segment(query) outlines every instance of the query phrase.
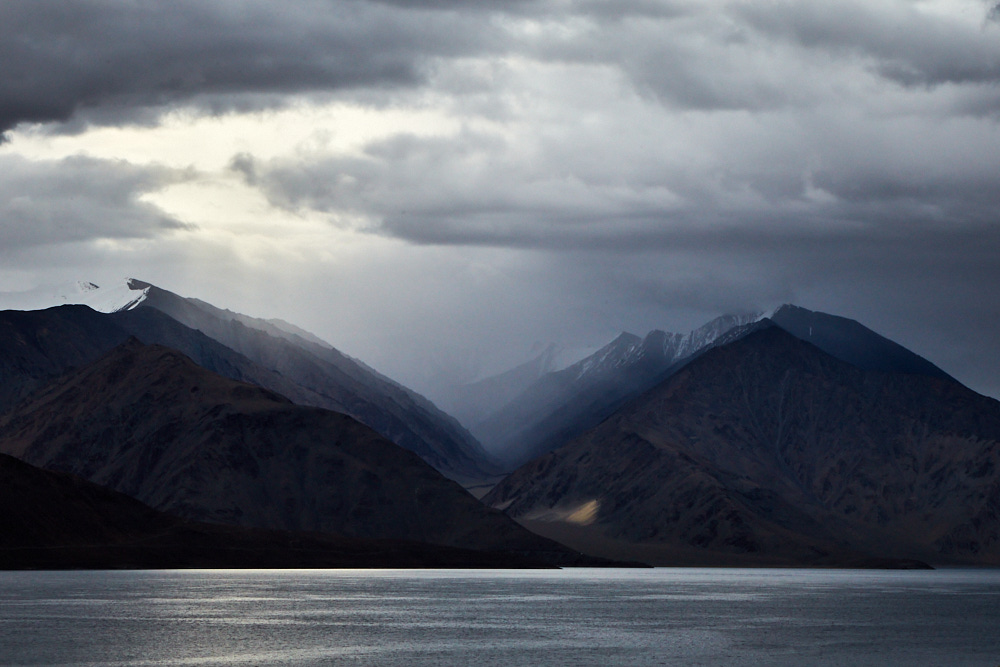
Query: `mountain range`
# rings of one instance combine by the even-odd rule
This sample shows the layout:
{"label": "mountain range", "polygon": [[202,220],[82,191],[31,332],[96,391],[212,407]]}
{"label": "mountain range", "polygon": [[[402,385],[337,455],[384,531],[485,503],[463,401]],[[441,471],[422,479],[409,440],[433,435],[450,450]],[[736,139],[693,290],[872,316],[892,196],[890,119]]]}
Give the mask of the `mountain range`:
{"label": "mountain range", "polygon": [[[744,330],[736,340],[711,348],[567,444],[526,464],[501,481],[483,500],[539,532],[594,554],[626,556],[661,565],[819,565],[860,563],[876,558],[960,564],[1000,564],[1000,405],[904,354],[909,373],[864,367],[843,361],[765,319]],[[876,367],[898,362],[880,356]]]}
{"label": "mountain range", "polygon": [[397,444],[416,453],[445,475],[462,482],[479,479],[498,472],[497,467],[480,445],[455,419],[441,411],[427,399],[378,373],[369,367],[343,354],[314,336],[279,320],[262,320],[221,309],[196,299],[184,298],[144,282],[130,279],[128,287],[145,292],[145,297],[137,308],[153,308],[229,347],[252,361],[293,381],[305,390],[295,401],[348,414],[381,433]]}
{"label": "mountain range", "polygon": [[[930,362],[852,320],[787,305],[768,313],[723,316],[683,336],[656,330],[643,337],[625,333],[593,354],[566,367],[552,346],[526,365],[468,386],[462,416],[487,447],[427,400],[288,322],[248,317],[132,279],[107,291],[85,282],[58,295],[64,305],[37,311],[0,311],[0,450],[24,462],[9,466],[9,484],[46,511],[48,530],[32,530],[30,507],[9,494],[3,498],[13,536],[0,555],[62,553],[79,565],[94,561],[87,544],[107,545],[108,564],[183,562],[190,554],[203,554],[202,562],[238,562],[226,539],[261,563],[347,562],[365,552],[377,563],[607,564],[610,560],[672,565],[916,566],[1000,564],[1000,403],[968,390]],[[492,489],[479,501],[461,487]],[[108,495],[95,515],[94,495]],[[135,517],[149,516],[150,534]]]}
{"label": "mountain range", "polygon": [[159,511],[188,520],[274,530],[316,532],[350,537],[400,540],[511,555],[514,562],[526,559],[555,564],[569,563],[577,556],[559,545],[529,533],[499,512],[485,507],[454,482],[445,478],[414,454],[395,445],[347,415],[294,404],[270,390],[225,378],[202,368],[177,351],[161,346],[144,344],[133,338],[87,366],[59,377],[0,419],[0,451],[46,470],[71,473],[135,499]]}
{"label": "mountain range", "polygon": [[[542,374],[502,402],[493,403],[492,411],[471,418],[470,429],[491,453],[512,468],[561,446],[602,421],[630,400],[650,389],[711,348],[728,343],[747,328],[764,319],[836,357],[864,368],[900,372],[912,372],[947,377],[945,373],[917,355],[849,319],[815,312],[786,304],[767,315],[762,313],[721,316],[684,335],[654,330],[643,338],[626,332],[593,354],[566,368]],[[491,386],[489,379],[468,388],[471,395],[481,386]]]}
{"label": "mountain range", "polygon": [[[249,381],[271,389],[300,404],[326,408],[353,416],[401,446],[417,453],[446,476],[464,482],[476,482],[499,472],[497,463],[483,451],[478,442],[453,418],[436,408],[430,401],[343,354],[311,334],[282,321],[253,318],[216,307],[197,299],[182,297],[144,282],[132,279],[106,289],[82,282],[77,290],[59,290],[61,301],[79,301],[108,310],[106,318],[81,305],[35,311],[0,311],[0,344],[11,338],[8,350],[0,349],[0,373],[5,364],[18,366],[6,380],[0,375],[0,409],[47,378],[93,360],[131,336],[178,349],[208,369],[237,380]],[[57,336],[37,332],[50,330],[61,332]],[[16,392],[5,400],[5,392]]]}

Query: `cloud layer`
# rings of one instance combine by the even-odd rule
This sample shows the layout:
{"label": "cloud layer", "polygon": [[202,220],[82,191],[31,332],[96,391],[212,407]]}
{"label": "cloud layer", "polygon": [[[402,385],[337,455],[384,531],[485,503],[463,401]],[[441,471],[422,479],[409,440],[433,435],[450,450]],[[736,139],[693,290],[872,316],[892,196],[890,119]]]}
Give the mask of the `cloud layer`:
{"label": "cloud layer", "polygon": [[7,257],[29,248],[57,243],[70,243],[104,239],[150,238],[188,227],[184,223],[165,214],[155,206],[142,201],[142,195],[183,179],[183,175],[167,169],[82,157],[72,157],[57,161],[30,161],[15,155],[0,156],[0,248]]}
{"label": "cloud layer", "polygon": [[1000,105],[996,84],[1000,75],[1000,26],[919,12],[907,3],[839,3],[824,10],[813,3],[777,2],[678,7],[656,14],[644,3],[602,24],[592,9],[555,21],[541,9],[531,21],[508,18],[507,49],[519,58],[503,60],[489,73],[506,84],[468,95],[447,89],[447,76],[429,81],[472,117],[477,106],[506,110],[507,115],[486,129],[462,129],[449,136],[395,136],[367,145],[362,155],[303,155],[255,167],[256,180],[276,205],[363,216],[371,229],[421,243],[475,243],[543,247],[599,243],[620,247],[683,243],[732,230],[751,235],[852,234],[858,227],[885,234],[990,224],[999,201],[994,172],[1000,147],[995,121]]}
{"label": "cloud layer", "polygon": [[105,123],[150,122],[163,110],[176,105],[194,105],[214,112],[280,106],[288,94],[329,92],[347,89],[413,86],[423,80],[429,58],[455,56],[489,49],[493,40],[481,19],[446,10],[450,3],[429,3],[443,11],[412,10],[413,3],[400,3],[403,7],[357,0],[294,0],[279,4],[258,0],[237,3],[184,0],[169,3],[90,0],[68,3],[57,0],[14,0],[0,6],[0,58],[5,70],[0,83],[0,132],[23,122],[80,121]]}

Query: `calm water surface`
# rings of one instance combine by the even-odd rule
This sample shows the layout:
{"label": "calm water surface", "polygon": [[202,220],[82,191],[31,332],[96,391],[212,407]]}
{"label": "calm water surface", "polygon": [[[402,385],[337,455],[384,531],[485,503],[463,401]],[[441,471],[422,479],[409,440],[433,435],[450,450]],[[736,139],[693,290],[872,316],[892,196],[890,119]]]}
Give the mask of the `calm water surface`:
{"label": "calm water surface", "polygon": [[0,665],[88,666],[203,665],[505,665],[969,665],[1000,666],[1000,571],[950,570],[903,572],[701,569],[608,570],[575,569],[560,571],[274,571],[0,572]]}

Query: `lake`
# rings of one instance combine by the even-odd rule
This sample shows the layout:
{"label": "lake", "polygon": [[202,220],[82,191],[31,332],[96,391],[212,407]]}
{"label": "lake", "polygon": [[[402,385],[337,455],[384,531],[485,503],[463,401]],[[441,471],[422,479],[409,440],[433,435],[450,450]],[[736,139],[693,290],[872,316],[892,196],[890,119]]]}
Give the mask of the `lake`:
{"label": "lake", "polygon": [[969,665],[1000,666],[1000,570],[876,571],[658,568],[645,570],[477,571],[423,570],[0,572],[0,664],[65,666],[226,665],[473,665],[477,667],[521,665]]}

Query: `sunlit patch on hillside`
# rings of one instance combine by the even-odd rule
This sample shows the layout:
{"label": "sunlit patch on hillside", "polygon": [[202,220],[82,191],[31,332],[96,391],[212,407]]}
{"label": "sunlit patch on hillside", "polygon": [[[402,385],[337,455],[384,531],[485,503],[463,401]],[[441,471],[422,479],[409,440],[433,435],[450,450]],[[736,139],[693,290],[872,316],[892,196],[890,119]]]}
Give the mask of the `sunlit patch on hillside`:
{"label": "sunlit patch on hillside", "polygon": [[583,503],[569,507],[555,508],[541,511],[525,516],[524,519],[551,522],[564,522],[582,526],[591,525],[596,521],[600,507],[600,501],[596,498]]}

